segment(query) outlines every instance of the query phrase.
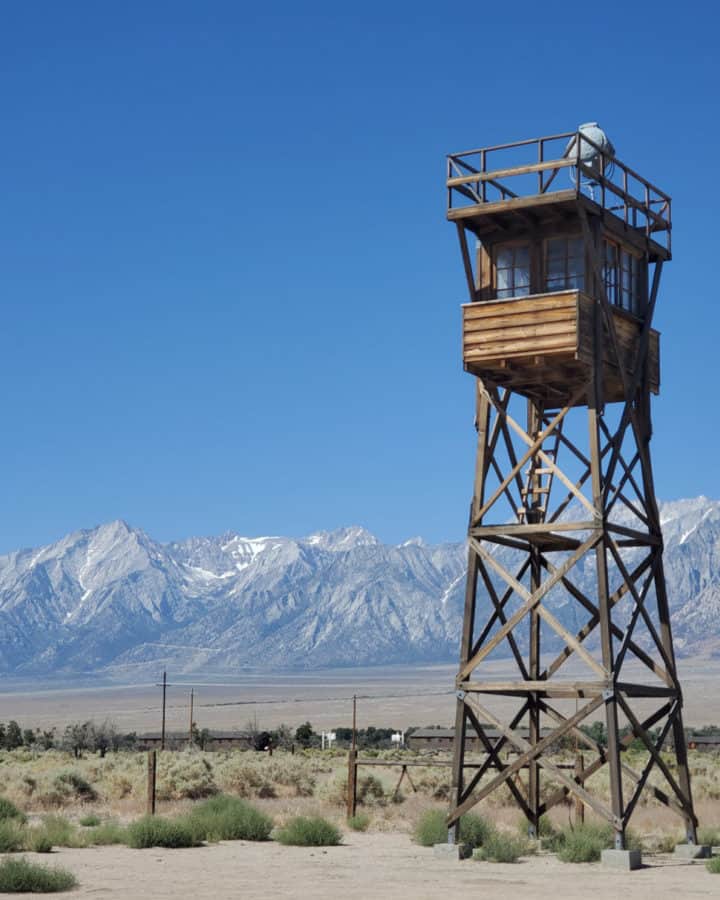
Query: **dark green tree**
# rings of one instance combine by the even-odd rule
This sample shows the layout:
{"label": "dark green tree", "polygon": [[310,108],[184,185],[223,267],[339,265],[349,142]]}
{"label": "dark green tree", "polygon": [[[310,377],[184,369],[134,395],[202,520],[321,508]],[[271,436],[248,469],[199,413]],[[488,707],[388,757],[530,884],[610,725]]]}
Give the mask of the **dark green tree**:
{"label": "dark green tree", "polygon": [[23,736],[19,725],[15,720],[11,720],[7,726],[5,737],[5,747],[10,750],[23,746]]}
{"label": "dark green tree", "polygon": [[306,721],[296,729],[295,735],[295,739],[302,747],[308,747],[310,744],[314,735],[314,731],[310,722]]}

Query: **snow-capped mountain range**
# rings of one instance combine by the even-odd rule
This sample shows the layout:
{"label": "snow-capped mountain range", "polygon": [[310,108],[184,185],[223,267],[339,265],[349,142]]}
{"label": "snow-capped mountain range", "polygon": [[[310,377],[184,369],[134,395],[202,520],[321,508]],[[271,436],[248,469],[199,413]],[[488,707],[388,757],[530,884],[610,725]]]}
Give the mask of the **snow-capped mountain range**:
{"label": "snow-capped mountain range", "polygon": [[[417,537],[396,546],[384,544],[360,526],[317,533],[301,539],[282,537],[245,538],[235,534],[163,544],[120,520],[88,530],[78,531],[49,546],[0,556],[0,671],[20,676],[96,673],[127,677],[166,666],[174,671],[229,671],[244,667],[310,667],[451,661],[456,659],[461,628],[466,551],[463,543],[429,545]],[[665,566],[678,652],[720,652],[720,502],[702,497],[660,504],[666,545]]]}

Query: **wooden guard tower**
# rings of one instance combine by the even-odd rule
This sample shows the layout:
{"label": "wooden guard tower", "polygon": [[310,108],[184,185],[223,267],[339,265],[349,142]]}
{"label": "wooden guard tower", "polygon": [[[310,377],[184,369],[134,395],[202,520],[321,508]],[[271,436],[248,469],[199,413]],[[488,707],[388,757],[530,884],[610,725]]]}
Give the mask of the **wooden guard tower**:
{"label": "wooden guard tower", "polygon": [[[463,367],[476,378],[477,458],[469,524],[469,558],[457,698],[449,840],[456,840],[460,817],[496,789],[505,785],[527,818],[530,832],[536,834],[540,816],[570,798],[610,823],[622,850],[628,821],[644,791],[683,817],[689,842],[697,842],[682,718],[682,696],[677,674],[663,568],[663,539],[652,474],[650,394],[659,392],[659,335],[652,327],[663,263],[670,258],[671,198],[618,160],[604,133],[593,122],[575,132],[449,155],[447,177],[448,219],[456,225],[470,300],[462,307]],[[563,744],[583,754],[583,769],[556,765],[548,751]],[[625,750],[638,738],[647,751],[647,763],[633,765]],[[607,728],[607,741],[595,741],[580,726],[601,720]],[[476,733],[486,750],[485,758],[472,760],[465,741]],[[599,791],[594,773],[607,766],[610,790]],[[485,729],[502,735],[491,742]]]}

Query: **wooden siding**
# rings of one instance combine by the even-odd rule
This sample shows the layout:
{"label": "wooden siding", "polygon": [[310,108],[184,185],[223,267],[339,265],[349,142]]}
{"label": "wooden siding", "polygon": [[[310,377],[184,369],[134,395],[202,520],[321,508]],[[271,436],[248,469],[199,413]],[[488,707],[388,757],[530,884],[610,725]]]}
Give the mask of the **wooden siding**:
{"label": "wooden siding", "polygon": [[[594,304],[592,299],[580,291],[566,291],[513,299],[463,304],[463,361],[467,371],[503,383],[511,381],[514,390],[531,394],[548,389],[559,395],[573,386],[590,380],[594,356],[593,327]],[[620,309],[613,309],[613,317],[624,364],[631,374],[642,322]],[[606,327],[603,352],[604,364],[604,392],[608,403],[623,399],[623,387],[613,348]],[[659,334],[651,329],[648,358],[649,387],[653,393],[659,393]]]}
{"label": "wooden siding", "polygon": [[575,354],[577,350],[577,292],[573,291],[559,294],[536,296],[512,300],[501,300],[463,305],[463,356],[466,363],[488,362],[531,357],[548,353]]}

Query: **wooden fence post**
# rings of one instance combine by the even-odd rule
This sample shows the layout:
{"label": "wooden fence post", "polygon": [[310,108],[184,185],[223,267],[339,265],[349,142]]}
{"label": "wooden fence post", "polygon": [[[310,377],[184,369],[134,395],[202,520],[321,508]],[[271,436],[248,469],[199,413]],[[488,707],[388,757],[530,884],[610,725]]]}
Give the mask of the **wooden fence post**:
{"label": "wooden fence post", "polygon": [[149,750],[147,760],[147,815],[154,815],[156,810],[156,783],[157,761],[157,750]]}
{"label": "wooden fence post", "polygon": [[355,816],[357,803],[357,751],[351,748],[348,753],[348,764],[347,817],[349,818]]}
{"label": "wooden fence post", "polygon": [[[575,799],[575,824],[584,824],[585,816],[585,806],[581,799],[577,797]],[[584,758],[582,753],[577,755],[575,762],[575,770],[576,780],[582,787],[583,783],[583,779],[582,776],[584,772]]]}

